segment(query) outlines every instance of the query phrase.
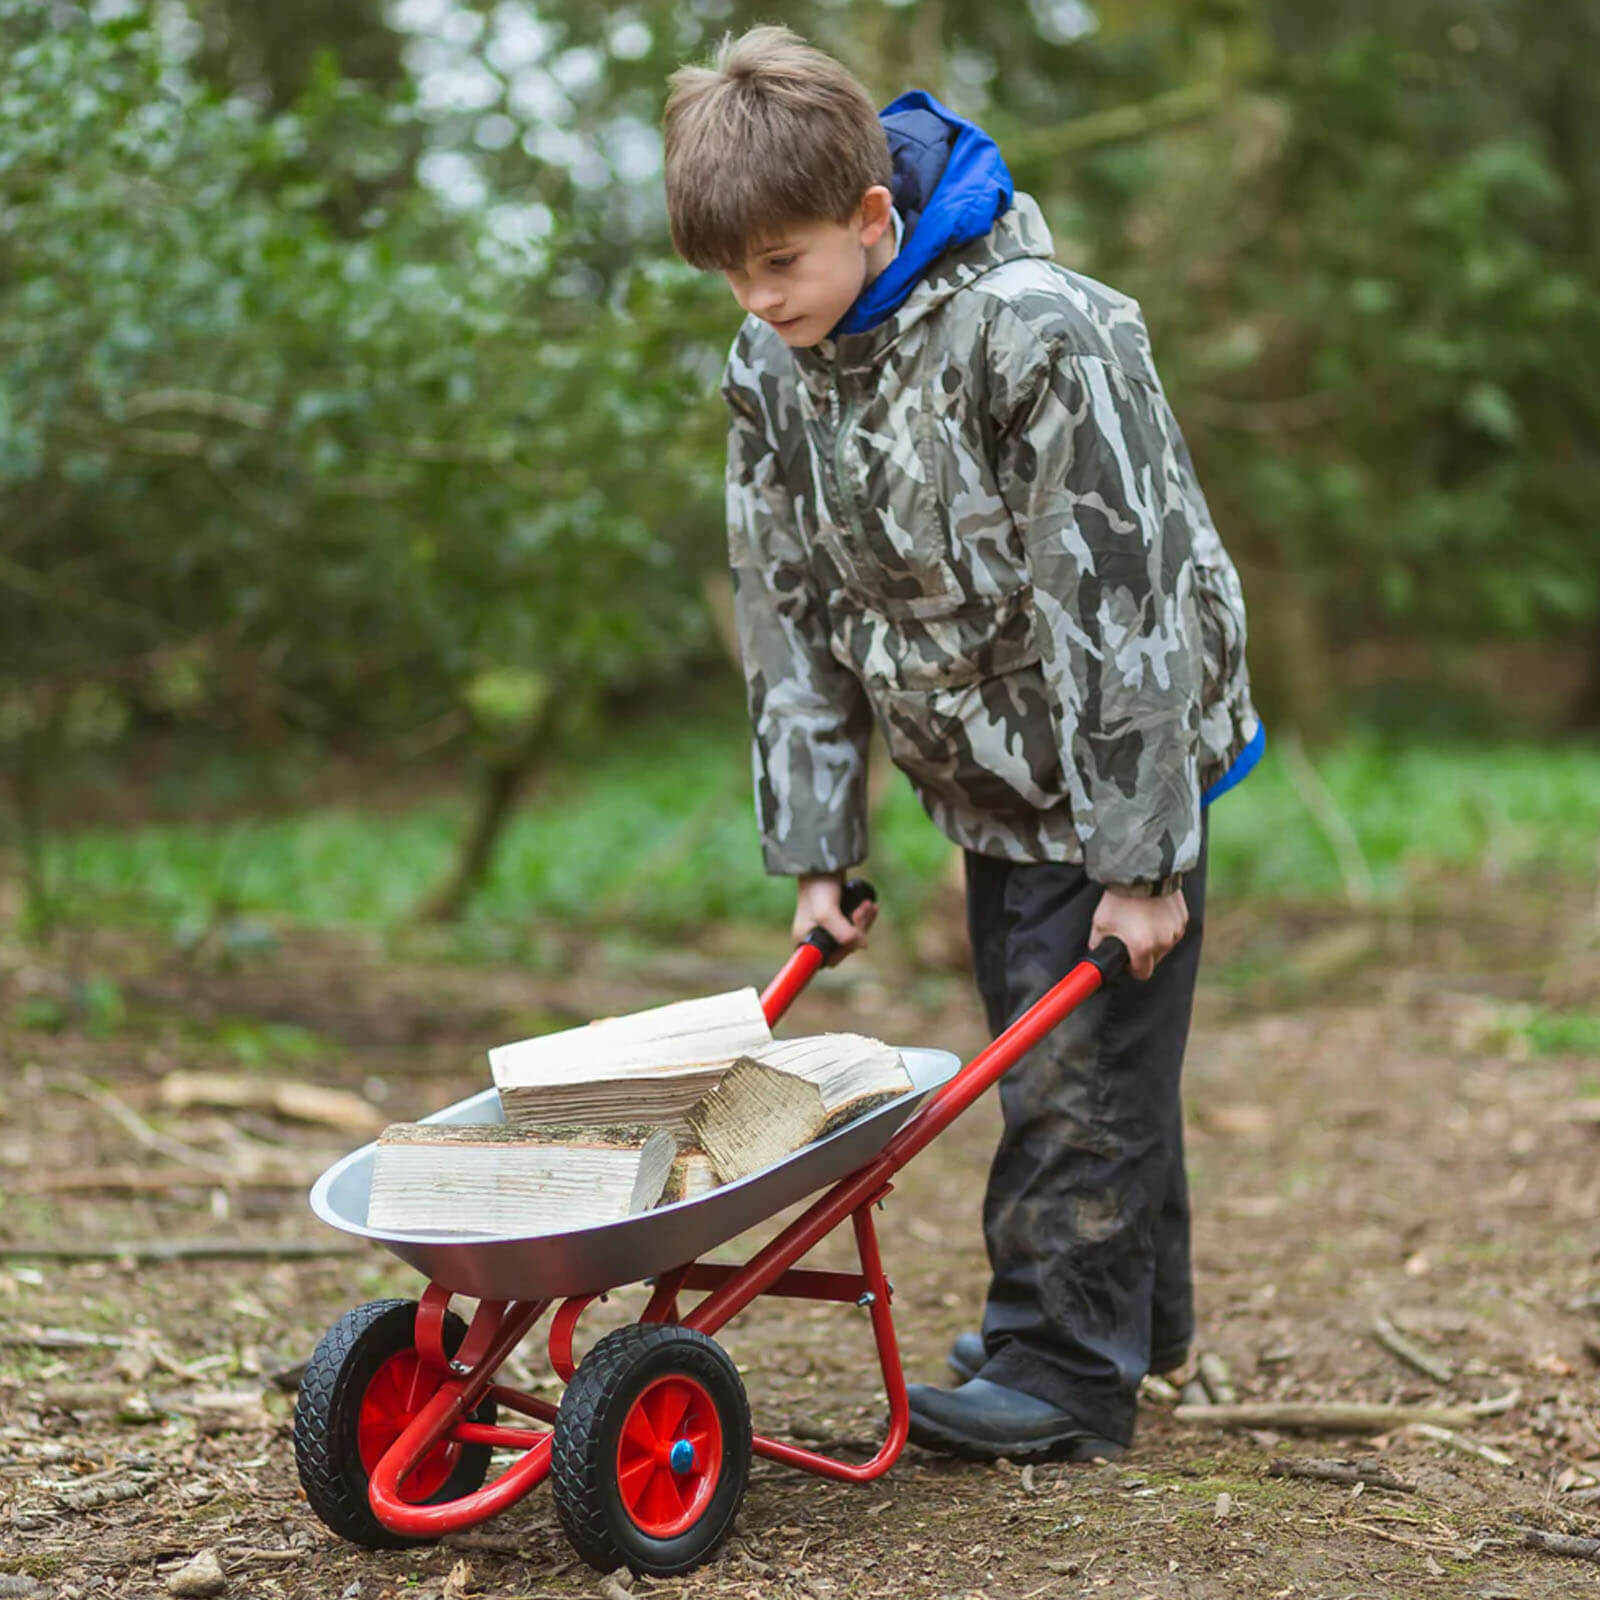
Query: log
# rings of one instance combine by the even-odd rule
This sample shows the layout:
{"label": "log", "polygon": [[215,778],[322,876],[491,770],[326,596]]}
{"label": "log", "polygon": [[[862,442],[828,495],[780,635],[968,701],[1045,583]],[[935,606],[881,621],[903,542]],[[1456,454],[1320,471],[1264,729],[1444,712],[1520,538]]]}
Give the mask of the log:
{"label": "log", "polygon": [[470,1125],[396,1123],[383,1132],[374,1155],[367,1226],[399,1233],[465,1234],[528,1237],[569,1231],[620,1220],[654,1206],[663,1192],[678,1146],[667,1131],[641,1126],[556,1129],[513,1128],[502,1124]]}
{"label": "log", "polygon": [[720,1078],[734,1059],[771,1042],[771,1033],[754,987],[612,1018],[491,1049],[490,1066],[507,1122],[518,1126],[644,1123],[665,1128],[686,1145],[694,1142],[686,1114]]}
{"label": "log", "polygon": [[658,1205],[665,1205],[701,1197],[718,1187],[718,1179],[710,1158],[703,1150],[691,1146],[678,1151]]}
{"label": "log", "polygon": [[795,1075],[770,1068],[747,1056],[735,1062],[688,1113],[688,1122],[696,1143],[705,1150],[720,1183],[731,1183],[780,1160],[815,1137],[828,1118],[819,1087]]}
{"label": "log", "polygon": [[907,1091],[912,1083],[898,1051],[878,1041],[856,1034],[838,1033],[775,1042],[738,1060],[690,1113],[688,1119],[696,1142],[706,1150],[721,1182],[727,1183],[761,1169]]}

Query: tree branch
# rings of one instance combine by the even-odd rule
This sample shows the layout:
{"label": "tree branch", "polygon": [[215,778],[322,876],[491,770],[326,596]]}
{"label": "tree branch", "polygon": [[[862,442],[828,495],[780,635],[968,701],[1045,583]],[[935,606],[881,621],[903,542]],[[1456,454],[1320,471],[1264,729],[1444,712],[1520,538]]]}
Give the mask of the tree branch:
{"label": "tree branch", "polygon": [[1146,136],[1214,113],[1223,101],[1223,85],[1212,82],[1184,86],[1139,103],[1092,113],[1012,141],[1007,148],[1008,160],[1022,162],[1075,153],[1082,150]]}

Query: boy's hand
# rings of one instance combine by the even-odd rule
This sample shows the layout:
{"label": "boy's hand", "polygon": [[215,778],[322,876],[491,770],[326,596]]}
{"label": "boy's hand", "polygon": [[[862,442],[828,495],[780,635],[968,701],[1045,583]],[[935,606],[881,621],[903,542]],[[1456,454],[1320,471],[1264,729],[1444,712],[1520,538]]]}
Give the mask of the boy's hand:
{"label": "boy's hand", "polygon": [[876,903],[868,900],[856,909],[853,921],[843,915],[840,905],[843,874],[801,875],[797,881],[797,904],[791,931],[796,944],[801,944],[814,927],[820,926],[833,936],[840,948],[825,964],[832,967],[853,951],[866,948],[866,934],[873,924],[878,910]]}
{"label": "boy's hand", "polygon": [[1168,895],[1155,898],[1125,894],[1108,887],[1103,893],[1092,922],[1089,944],[1091,949],[1108,937],[1117,937],[1128,948],[1132,975],[1141,981],[1150,979],[1156,964],[1182,939],[1188,923],[1187,905],[1181,887]]}

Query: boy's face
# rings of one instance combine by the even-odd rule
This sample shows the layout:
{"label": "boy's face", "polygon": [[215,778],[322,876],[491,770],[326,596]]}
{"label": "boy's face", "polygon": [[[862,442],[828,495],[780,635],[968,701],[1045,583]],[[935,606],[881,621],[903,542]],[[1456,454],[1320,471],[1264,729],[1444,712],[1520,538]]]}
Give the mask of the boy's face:
{"label": "boy's face", "polygon": [[744,266],[723,274],[742,310],[771,324],[791,349],[812,346],[824,339],[849,309],[864,287],[894,257],[889,189],[877,186],[868,190],[855,214],[847,222],[813,221],[788,224],[777,237],[760,241],[748,254]]}

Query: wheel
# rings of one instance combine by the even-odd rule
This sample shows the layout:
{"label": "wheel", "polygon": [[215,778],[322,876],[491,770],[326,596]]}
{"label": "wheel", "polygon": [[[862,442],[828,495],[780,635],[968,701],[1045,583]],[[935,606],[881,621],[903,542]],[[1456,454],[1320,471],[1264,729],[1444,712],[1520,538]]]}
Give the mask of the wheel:
{"label": "wheel", "polygon": [[[438,1388],[426,1380],[415,1393],[422,1363],[414,1344],[416,1301],[393,1299],[365,1303],[344,1314],[321,1338],[302,1380],[295,1410],[294,1445],[300,1481],[314,1512],[329,1529],[350,1541],[374,1549],[399,1549],[430,1542],[397,1534],[378,1521],[368,1499],[368,1479],[385,1451]],[[457,1499],[479,1488],[487,1475],[491,1447],[444,1442],[427,1454],[402,1486],[408,1502],[435,1505]],[[443,1330],[444,1348],[453,1355],[467,1331],[460,1317],[447,1312]],[[471,1416],[475,1422],[493,1423],[497,1414],[493,1399],[485,1399]]]}
{"label": "wheel", "polygon": [[602,1573],[627,1564],[635,1573],[669,1576],[686,1572],[707,1559],[729,1532],[745,1491],[751,1459],[751,1420],[744,1386],[730,1357],[707,1335],[674,1325],[640,1324],[617,1329],[600,1340],[578,1368],[563,1397],[554,1428],[551,1481],[558,1518],[579,1556]]}

